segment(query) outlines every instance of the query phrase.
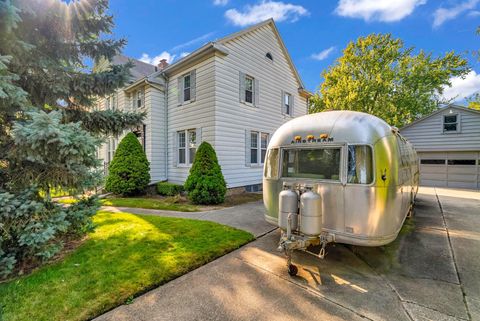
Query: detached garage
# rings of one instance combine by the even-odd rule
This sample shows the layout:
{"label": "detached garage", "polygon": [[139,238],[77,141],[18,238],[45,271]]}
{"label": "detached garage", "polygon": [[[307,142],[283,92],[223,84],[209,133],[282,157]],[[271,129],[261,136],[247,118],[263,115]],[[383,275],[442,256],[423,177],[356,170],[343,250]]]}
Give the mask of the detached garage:
{"label": "detached garage", "polygon": [[420,161],[420,184],[425,186],[448,187],[474,189],[480,189],[480,111],[475,110],[455,105],[449,105],[402,128],[401,132],[416,148]]}

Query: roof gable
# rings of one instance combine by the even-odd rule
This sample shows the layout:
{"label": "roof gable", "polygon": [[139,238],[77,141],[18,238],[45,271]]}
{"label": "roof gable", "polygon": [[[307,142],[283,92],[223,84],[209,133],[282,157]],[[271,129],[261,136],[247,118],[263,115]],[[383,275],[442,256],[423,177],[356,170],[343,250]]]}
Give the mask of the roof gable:
{"label": "roof gable", "polygon": [[444,107],[441,107],[437,109],[437,110],[430,114],[420,118],[406,125],[400,129],[400,131],[414,126],[430,118],[435,116],[440,113],[444,112],[445,110],[452,109],[459,111],[474,113],[478,115],[480,118],[480,111],[470,108],[453,104],[451,104]]}
{"label": "roof gable", "polygon": [[272,30],[288,63],[290,68],[296,79],[300,90],[305,88],[302,80],[295,66],[279,32],[273,19],[271,18],[267,20],[254,25],[222,38],[215,42],[223,45],[228,42],[234,39],[238,38],[261,28],[265,26],[269,26]]}

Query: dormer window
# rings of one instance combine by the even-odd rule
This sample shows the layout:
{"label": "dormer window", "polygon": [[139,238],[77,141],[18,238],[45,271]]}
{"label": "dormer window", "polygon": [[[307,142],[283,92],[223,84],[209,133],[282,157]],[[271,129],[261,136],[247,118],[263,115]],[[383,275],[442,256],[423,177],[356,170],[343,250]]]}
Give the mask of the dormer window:
{"label": "dormer window", "polygon": [[443,132],[446,133],[454,133],[459,132],[459,124],[458,119],[459,121],[459,115],[457,114],[451,114],[447,115],[443,115]]}
{"label": "dormer window", "polygon": [[273,61],[273,57],[271,53],[269,52],[267,52],[265,56],[266,58],[272,61]]}

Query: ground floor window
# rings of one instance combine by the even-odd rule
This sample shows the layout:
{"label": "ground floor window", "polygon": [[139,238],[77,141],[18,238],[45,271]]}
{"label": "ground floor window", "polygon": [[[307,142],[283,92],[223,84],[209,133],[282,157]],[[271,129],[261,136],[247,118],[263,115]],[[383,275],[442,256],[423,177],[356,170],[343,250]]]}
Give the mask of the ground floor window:
{"label": "ground floor window", "polygon": [[194,160],[196,154],[197,144],[197,133],[196,129],[190,129],[177,132],[177,157],[178,164],[192,164]]}
{"label": "ground floor window", "polygon": [[248,131],[247,134],[247,146],[249,147],[246,155],[247,159],[247,163],[251,165],[259,165],[264,163],[266,155],[270,134],[268,133],[256,131]]}

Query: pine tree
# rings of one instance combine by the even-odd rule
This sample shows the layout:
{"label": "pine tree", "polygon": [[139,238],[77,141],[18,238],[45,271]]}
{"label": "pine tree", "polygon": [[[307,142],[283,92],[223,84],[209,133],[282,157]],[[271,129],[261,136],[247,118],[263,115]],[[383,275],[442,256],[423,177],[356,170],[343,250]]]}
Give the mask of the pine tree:
{"label": "pine tree", "polygon": [[[86,0],[66,2],[59,0],[0,0],[0,189],[20,190],[34,184],[68,189],[91,186],[91,171],[94,166],[91,160],[100,141],[96,137],[119,133],[140,123],[145,115],[118,111],[97,111],[92,108],[95,97],[108,95],[126,84],[130,77],[131,62],[125,65],[113,65],[107,70],[93,72],[88,70],[87,61],[109,60],[119,53],[126,41],[122,39],[118,40],[107,38],[113,27],[113,17],[107,14],[108,0]],[[80,154],[75,152],[81,137],[86,145]],[[69,134],[62,133],[61,126],[69,127]],[[75,158],[76,166],[70,166],[70,158]],[[41,158],[38,153],[41,149],[44,153]]]}
{"label": "pine tree", "polygon": [[189,176],[185,183],[185,189],[188,193],[188,197],[194,204],[218,204],[224,202],[226,191],[226,183],[219,164],[217,158],[214,148],[207,142],[203,142],[199,147],[196,153],[194,161],[190,170]]}
{"label": "pine tree", "polygon": [[112,161],[109,166],[109,173],[106,182],[105,189],[116,194],[126,195],[133,195],[143,193],[150,181],[150,170],[148,161],[142,146],[135,135],[132,133],[128,133],[121,141],[116,150]]}
{"label": "pine tree", "polygon": [[117,88],[123,87],[130,78],[129,70],[133,64],[113,65],[102,71],[89,71],[86,61],[98,62],[102,59],[111,60],[124,47],[125,39],[116,40],[108,37],[113,27],[113,17],[107,14],[108,0],[84,0],[67,2],[60,0],[0,0],[0,239],[0,278],[8,275],[25,262],[50,259],[61,247],[62,237],[84,233],[91,225],[90,217],[95,213],[98,203],[91,199],[83,200],[67,209],[50,202],[49,188],[82,191],[95,185],[101,176],[96,170],[97,165],[96,150],[104,136],[120,133],[129,128],[140,124],[145,115],[118,111],[97,111],[92,108],[94,99],[113,93]]}

